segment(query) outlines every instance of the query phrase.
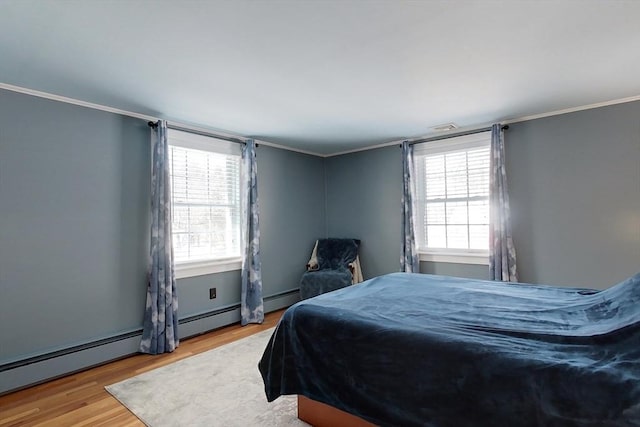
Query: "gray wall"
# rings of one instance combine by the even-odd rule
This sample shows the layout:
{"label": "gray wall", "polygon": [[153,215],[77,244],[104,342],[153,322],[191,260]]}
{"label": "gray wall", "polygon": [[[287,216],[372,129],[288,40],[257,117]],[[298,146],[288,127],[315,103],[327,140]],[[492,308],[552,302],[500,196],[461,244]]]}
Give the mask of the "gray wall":
{"label": "gray wall", "polygon": [[150,183],[148,129],[143,121],[0,90],[0,292],[0,361],[18,358],[135,328],[140,325],[145,293],[146,247],[148,223],[147,205]]}
{"label": "gray wall", "polygon": [[514,124],[505,133],[508,175],[515,243],[518,256],[518,267],[522,281],[604,288],[640,271],[640,102],[633,102]]}
{"label": "gray wall", "polygon": [[[0,364],[140,329],[145,300],[150,186],[150,160],[149,129],[144,121],[16,93],[0,90],[0,343]],[[322,158],[261,146],[257,150],[258,161],[262,238],[261,243],[264,295],[268,296],[296,288],[314,240],[325,235],[324,202],[324,163]],[[178,280],[179,316],[183,318],[240,303],[239,271]],[[218,296],[215,300],[208,300],[208,289],[216,285]]]}
{"label": "gray wall", "polygon": [[[570,286],[605,288],[640,271],[640,101],[513,124],[505,134],[508,176],[520,281]],[[362,257],[363,268],[366,278],[399,270],[401,174],[400,149],[394,146],[333,157],[326,159],[327,183],[327,218],[329,235],[363,238]],[[443,263],[421,262],[421,272],[488,279],[488,268],[484,266]]]}
{"label": "gray wall", "polygon": [[461,277],[484,280],[489,280],[489,269],[487,265],[467,264],[436,262],[420,262],[420,273]]}
{"label": "gray wall", "polygon": [[387,273],[399,271],[400,237],[401,233],[400,208],[402,188],[401,150],[397,145],[384,148],[326,158],[327,201],[327,232],[330,237],[351,237],[361,239],[360,260],[365,279]]}
{"label": "gray wall", "polygon": [[305,270],[315,240],[325,236],[324,162],[322,158],[263,146],[257,148],[260,214],[262,271],[263,277],[263,294],[267,296],[299,287],[299,280]]}

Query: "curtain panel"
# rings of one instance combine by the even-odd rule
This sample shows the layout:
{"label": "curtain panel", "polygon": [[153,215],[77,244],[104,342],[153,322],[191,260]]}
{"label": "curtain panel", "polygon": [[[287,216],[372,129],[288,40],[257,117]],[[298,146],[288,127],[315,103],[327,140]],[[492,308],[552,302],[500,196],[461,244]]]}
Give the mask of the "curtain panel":
{"label": "curtain panel", "polygon": [[242,230],[244,250],[241,277],[241,324],[245,325],[249,323],[262,323],[264,319],[264,307],[262,295],[262,285],[260,251],[259,207],[257,179],[256,148],[254,140],[247,140],[242,151],[242,187],[243,195]]}
{"label": "curtain panel", "polygon": [[417,253],[414,228],[414,213],[415,188],[413,162],[413,146],[407,141],[403,141],[402,147],[403,185],[402,203],[402,242],[400,264],[400,271],[407,272],[419,273],[419,258]]}
{"label": "curtain panel", "polygon": [[160,120],[152,131],[153,156],[151,200],[152,216],[150,250],[150,264],[145,313],[144,318],[142,339],[140,345],[140,351],[144,353],[157,354],[174,351],[179,344],[177,328],[178,324],[178,303],[175,280],[172,241],[171,216],[171,199],[168,154],[167,128],[166,121]]}
{"label": "curtain panel", "polygon": [[510,211],[505,162],[504,134],[500,124],[492,125],[490,168],[490,254],[490,276],[491,280],[514,282],[518,281],[516,263],[516,252],[513,242],[510,218]]}

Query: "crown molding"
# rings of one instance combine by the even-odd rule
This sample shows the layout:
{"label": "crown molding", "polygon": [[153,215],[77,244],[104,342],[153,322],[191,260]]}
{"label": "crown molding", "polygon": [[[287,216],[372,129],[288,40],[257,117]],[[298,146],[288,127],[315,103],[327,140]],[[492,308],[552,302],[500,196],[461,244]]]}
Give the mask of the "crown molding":
{"label": "crown molding", "polygon": [[604,107],[619,104],[632,102],[640,100],[640,95],[634,96],[608,101],[607,101],[569,108],[531,115],[521,117],[512,119],[508,119],[498,122],[505,124],[515,123],[533,120],[543,118],[571,113],[586,110]]}
{"label": "crown molding", "polygon": [[[24,94],[83,107],[98,110],[148,121],[156,121],[162,118],[111,107],[54,94],[13,85],[0,82],[0,89]],[[169,125],[174,125],[186,130],[190,130],[195,132],[212,134],[230,138],[247,139],[251,137],[237,135],[227,132],[200,126],[187,124],[170,120],[167,120]],[[305,150],[298,149],[258,139],[254,139],[256,144],[318,157],[325,157],[325,155]]]}
{"label": "crown molding", "polygon": [[[401,144],[405,140],[412,141],[425,138],[462,132],[472,131],[484,128],[493,123],[484,123],[479,125],[458,128],[452,131],[399,139],[379,144],[327,154],[323,154],[282,145],[262,140],[255,139],[256,144],[318,157],[325,158],[365,151]],[[160,118],[152,116],[97,104],[63,96],[4,83],[0,83],[0,89],[11,91],[56,101],[112,113],[149,121],[156,121]],[[505,125],[565,114],[630,102],[640,101],[640,95],[629,97],[547,112],[495,121]],[[232,138],[249,139],[250,137],[238,135],[205,127],[198,126],[167,120],[171,123],[185,129],[200,132],[212,133]]]}
{"label": "crown molding", "polygon": [[322,157],[330,157],[387,147],[387,146],[400,145],[404,141],[413,141],[432,137],[445,136],[448,134],[454,135],[459,133],[470,132],[488,127],[495,123],[499,123],[504,125],[528,121],[565,114],[603,107],[637,101],[640,101],[640,95],[629,97],[574,107],[542,113],[514,118],[510,118],[489,123],[485,123],[472,126],[462,127],[450,131],[433,133],[416,137],[398,139],[393,141],[359,148],[351,150],[343,151],[325,155]]}

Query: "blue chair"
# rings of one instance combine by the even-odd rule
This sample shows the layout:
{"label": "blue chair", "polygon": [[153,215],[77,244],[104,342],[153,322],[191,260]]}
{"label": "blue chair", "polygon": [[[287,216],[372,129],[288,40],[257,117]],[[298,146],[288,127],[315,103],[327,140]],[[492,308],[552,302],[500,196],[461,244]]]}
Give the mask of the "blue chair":
{"label": "blue chair", "polygon": [[358,254],[360,239],[349,239],[329,238],[317,240],[307,267],[307,271],[302,275],[300,286],[301,299],[306,299],[363,281]]}

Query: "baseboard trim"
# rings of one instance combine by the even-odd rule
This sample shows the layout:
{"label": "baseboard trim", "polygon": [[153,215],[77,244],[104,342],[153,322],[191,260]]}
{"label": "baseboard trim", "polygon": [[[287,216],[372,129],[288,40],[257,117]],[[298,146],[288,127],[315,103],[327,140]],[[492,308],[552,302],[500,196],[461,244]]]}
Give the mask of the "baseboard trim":
{"label": "baseboard trim", "polygon": [[[137,353],[142,332],[142,328],[135,330],[90,342],[11,362],[0,365],[0,395],[93,367]],[[240,304],[235,304],[207,312],[189,316],[179,320],[179,332],[181,340],[239,322],[240,318]],[[299,301],[299,291],[297,288],[264,297],[265,313],[275,311],[289,306]]]}
{"label": "baseboard trim", "polygon": [[79,346],[42,355],[37,357],[37,361],[32,358],[12,363],[12,368],[0,372],[0,394],[3,394],[54,379],[99,365],[137,353],[140,341],[141,331],[132,336],[106,343],[93,345],[78,349]]}

